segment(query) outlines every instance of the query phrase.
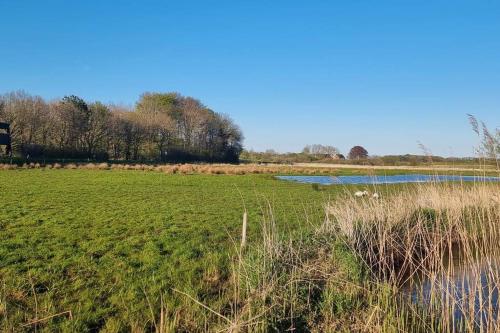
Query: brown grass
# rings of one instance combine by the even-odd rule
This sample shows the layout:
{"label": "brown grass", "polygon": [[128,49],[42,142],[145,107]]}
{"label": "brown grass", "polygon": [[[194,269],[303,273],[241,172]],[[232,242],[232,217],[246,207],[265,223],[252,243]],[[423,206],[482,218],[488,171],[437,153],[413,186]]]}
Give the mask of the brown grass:
{"label": "brown grass", "polygon": [[[292,173],[301,174],[330,174],[336,171],[330,167],[306,167],[286,165],[268,165],[248,164],[242,165],[220,164],[168,164],[162,165],[140,164],[119,164],[97,163],[72,163],[62,164],[58,163],[42,165],[38,163],[28,163],[21,166],[21,168],[28,169],[37,169],[43,167],[47,169],[66,169],[105,170],[131,170],[153,172],[160,172],[168,174],[182,174],[186,175],[195,174],[234,175],[257,174],[288,174]],[[15,169],[19,168],[16,164],[0,164],[0,169]]]}
{"label": "brown grass", "polygon": [[[500,270],[498,265],[500,257],[500,187],[496,184],[428,184],[396,193],[379,200],[358,199],[349,195],[328,205],[328,218],[322,228],[322,232],[338,232],[344,235],[350,247],[369,269],[372,281],[370,288],[376,295],[372,305],[382,310],[372,320],[380,327],[391,331],[442,332],[460,331],[475,332],[491,332],[500,330],[500,325],[496,319],[499,309],[495,303],[500,284]],[[407,297],[410,292],[417,300],[409,301]]]}
{"label": "brown grass", "polygon": [[[286,237],[278,231],[271,208],[264,210],[261,226],[261,241],[243,246],[235,240],[235,255],[230,278],[226,283],[224,297],[230,299],[229,304],[212,309],[187,293],[176,291],[206,314],[211,328],[226,332],[257,332],[280,331],[342,332],[494,332],[500,330],[500,326],[495,318],[498,314],[495,292],[500,288],[500,270],[496,258],[500,260],[500,187],[496,184],[426,184],[388,193],[380,199],[356,198],[350,192],[326,206],[326,219],[302,237]],[[354,261],[365,267],[365,274],[355,270]],[[247,232],[243,218],[242,234]]]}

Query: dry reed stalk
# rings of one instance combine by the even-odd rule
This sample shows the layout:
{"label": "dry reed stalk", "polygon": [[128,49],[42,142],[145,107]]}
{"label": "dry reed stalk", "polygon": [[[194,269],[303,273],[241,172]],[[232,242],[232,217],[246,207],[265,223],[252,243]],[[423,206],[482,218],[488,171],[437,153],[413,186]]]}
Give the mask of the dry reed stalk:
{"label": "dry reed stalk", "polygon": [[25,327],[40,323],[59,316],[67,315],[69,319],[73,319],[72,311],[70,310],[66,311],[65,311],[55,314],[42,318],[33,320],[21,325],[23,327]]}
{"label": "dry reed stalk", "polygon": [[[255,164],[236,165],[222,164],[185,164],[163,165],[139,164],[130,164],[86,163],[82,164],[78,163],[71,163],[63,164],[55,163],[43,165],[47,169],[59,169],[63,168],[68,169],[110,170],[124,170],[151,171],[162,172],[168,174],[215,174],[219,175],[223,174],[232,175],[261,174],[330,174],[337,170],[330,167],[311,167],[278,165],[266,166]],[[40,163],[24,163],[21,167],[26,169],[41,168]],[[13,169],[18,167],[16,165],[8,166],[8,164],[0,164],[0,169]]]}
{"label": "dry reed stalk", "polygon": [[243,215],[242,232],[240,248],[240,252],[242,252],[244,249],[246,245],[247,231],[247,217],[248,215],[246,209]]}
{"label": "dry reed stalk", "polygon": [[[322,232],[339,231],[345,236],[350,247],[371,270],[375,283],[388,284],[397,290],[406,286],[420,295],[416,305],[404,301],[401,307],[401,297],[395,297],[399,302],[387,301],[384,306],[392,311],[392,323],[414,329],[430,326],[432,331],[453,331],[457,330],[486,332],[500,329],[493,312],[499,312],[494,295],[500,289],[500,187],[496,184],[459,184],[427,184],[386,196],[381,200],[364,200],[347,196],[328,205],[329,217],[322,228]],[[425,285],[420,285],[413,280],[417,275],[420,280],[427,281]],[[407,321],[411,312],[413,322]]]}

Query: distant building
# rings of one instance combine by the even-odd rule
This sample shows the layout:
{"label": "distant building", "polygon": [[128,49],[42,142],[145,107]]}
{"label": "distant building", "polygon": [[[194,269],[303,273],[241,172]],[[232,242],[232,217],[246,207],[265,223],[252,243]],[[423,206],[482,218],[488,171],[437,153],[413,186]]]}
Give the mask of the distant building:
{"label": "distant building", "polygon": [[339,153],[330,154],[326,154],[322,153],[324,154],[316,154],[315,156],[321,157],[325,159],[340,160],[345,160],[345,156],[344,155]]}
{"label": "distant building", "polygon": [[331,158],[335,160],[344,160],[346,159],[344,155],[339,153],[331,155]]}

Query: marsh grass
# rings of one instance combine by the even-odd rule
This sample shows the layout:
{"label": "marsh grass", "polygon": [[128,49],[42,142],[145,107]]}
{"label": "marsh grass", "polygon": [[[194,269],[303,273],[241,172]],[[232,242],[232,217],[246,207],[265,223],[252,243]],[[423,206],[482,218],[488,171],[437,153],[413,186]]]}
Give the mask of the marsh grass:
{"label": "marsh grass", "polygon": [[336,171],[328,167],[308,167],[285,165],[270,165],[246,164],[242,165],[222,164],[161,164],[157,165],[151,164],[118,164],[114,163],[110,164],[106,163],[69,163],[63,164],[57,163],[51,164],[29,163],[25,163],[21,165],[13,164],[0,164],[0,169],[8,170],[15,169],[68,169],[99,170],[128,170],[158,172],[169,174],[181,174],[185,175],[194,174],[223,174],[234,175],[257,174],[277,174],[281,173],[288,174],[292,173],[309,174],[329,174]]}
{"label": "marsh grass", "polygon": [[500,282],[500,194],[498,184],[442,184],[436,183],[409,187],[386,195],[382,199],[356,198],[349,193],[327,205],[324,222],[311,226],[310,232],[297,237],[288,237],[279,231],[270,207],[265,213],[261,226],[262,240],[249,248],[240,251],[236,245],[230,282],[231,301],[222,313],[210,308],[218,328],[230,332],[304,331],[319,332],[491,332],[500,330],[499,322],[498,293]]}
{"label": "marsh grass", "polygon": [[[345,236],[347,243],[368,269],[374,286],[384,285],[393,291],[391,299],[386,299],[382,308],[389,308],[392,315],[386,318],[396,330],[415,331],[497,331],[500,327],[497,321],[498,307],[499,268],[495,261],[500,257],[500,190],[498,184],[428,184],[410,188],[379,200],[358,200],[349,196],[331,203],[327,206],[328,218],[323,226],[324,230],[338,232]],[[411,301],[403,298],[410,295]]]}
{"label": "marsh grass", "polygon": [[275,332],[296,331],[301,332],[313,330],[319,331],[350,328],[361,326],[360,316],[356,319],[356,309],[361,308],[362,272],[356,258],[344,244],[337,241],[329,235],[313,234],[307,233],[299,237],[286,237],[278,229],[271,205],[263,211],[264,217],[261,223],[261,240],[247,248],[235,241],[231,272],[226,288],[228,304],[219,309],[211,308],[187,294],[180,292],[206,313],[210,318],[209,331],[234,332]]}
{"label": "marsh grass", "polygon": [[[10,260],[3,274],[19,284],[0,286],[0,314],[6,318],[2,327],[5,331],[20,331],[20,325],[72,310],[74,320],[62,315],[22,329],[26,331],[77,330],[151,332],[250,332],[289,331],[308,332],[401,332],[494,331],[498,329],[495,293],[500,281],[495,259],[499,257],[499,184],[434,184],[399,186],[382,186],[371,189],[383,194],[380,199],[352,197],[355,187],[339,195],[339,187],[323,187],[324,191],[314,191],[311,186],[281,182],[265,176],[227,177],[195,176],[191,177],[167,176],[157,173],[72,170],[48,171],[42,168],[38,170],[6,171],[5,184],[11,183],[6,199],[14,209],[4,211],[4,257]],[[51,213],[67,218],[65,223],[49,224],[36,218],[36,208],[54,205]],[[266,201],[248,202],[257,187],[268,198],[275,196],[283,202],[282,209]],[[235,182],[242,191],[248,213],[246,228],[239,196],[235,191],[220,191],[229,188],[227,181]],[[45,250],[48,238],[42,231],[72,240]],[[317,214],[308,214],[298,203],[311,199],[318,207]],[[121,196],[120,187],[134,185],[134,200]],[[215,249],[213,255],[204,254],[225,238],[233,238],[231,244]],[[183,223],[201,217],[211,222],[210,227]],[[43,265],[44,269],[32,270],[16,257]],[[101,233],[108,227],[108,234],[128,236],[102,240]],[[94,212],[93,227],[89,228],[84,213]],[[175,271],[179,266],[192,267],[193,274]],[[167,224],[163,222],[165,212],[172,212],[174,219]],[[170,256],[167,251],[183,250],[187,255]],[[322,215],[321,204],[331,195],[331,199]],[[33,272],[33,281],[14,277],[26,277],[27,272]],[[214,238],[207,231],[228,233]],[[292,232],[287,227],[300,223],[301,227]],[[74,257],[74,263],[63,261],[68,254]],[[240,231],[246,235],[244,245],[238,237]],[[19,224],[23,215],[30,228]],[[465,283],[460,281],[461,273],[467,273]],[[20,183],[29,191],[16,190]],[[155,228],[148,228],[144,215]],[[33,249],[30,244],[45,244]],[[51,262],[51,253],[59,254]],[[221,222],[233,227],[224,229]],[[115,213],[122,210],[121,220]],[[49,183],[53,191],[45,191]],[[187,166],[183,172],[193,172]]]}
{"label": "marsh grass", "polygon": [[363,170],[359,165],[352,168],[340,168],[337,166],[333,167],[327,164],[323,165],[319,164],[301,165],[269,164],[154,164],[137,164],[115,163],[47,163],[31,162],[19,164],[0,163],[0,170],[48,169],[95,170],[126,170],[152,172],[157,172],[167,174],[174,174],[189,175],[196,174],[219,175],[277,174],[288,175],[352,175],[361,174],[386,175],[406,173],[419,173],[469,175],[496,175],[499,173],[493,169],[483,169],[479,171],[475,169],[443,169],[437,168],[425,170],[400,169],[400,170],[379,168],[375,169],[367,169],[365,165]]}

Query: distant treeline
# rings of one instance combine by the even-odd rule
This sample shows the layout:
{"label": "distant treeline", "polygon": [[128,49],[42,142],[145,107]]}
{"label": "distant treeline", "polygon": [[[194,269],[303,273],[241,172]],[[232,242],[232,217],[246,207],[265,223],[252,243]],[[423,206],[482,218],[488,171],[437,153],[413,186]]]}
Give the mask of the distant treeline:
{"label": "distant treeline", "polygon": [[242,148],[243,137],[240,129],[229,117],[215,112],[196,99],[175,93],[144,93],[133,108],[106,104],[99,102],[88,102],[77,96],[67,96],[59,100],[47,101],[38,96],[33,96],[21,91],[0,95],[0,121],[11,123],[12,146],[15,154],[28,158],[70,159],[156,161],[167,162],[204,161],[213,162],[237,162]]}
{"label": "distant treeline", "polygon": [[494,158],[465,158],[433,156],[427,155],[410,155],[412,154],[400,155],[372,156],[365,158],[359,158],[349,159],[349,153],[346,159],[339,158],[334,155],[322,154],[312,154],[307,152],[295,153],[280,153],[270,150],[263,152],[257,152],[244,150],[240,157],[242,161],[257,163],[282,163],[282,164],[315,162],[320,163],[352,164],[359,165],[415,166],[420,165],[445,164],[452,164],[475,165],[486,164],[495,165],[496,161]]}

